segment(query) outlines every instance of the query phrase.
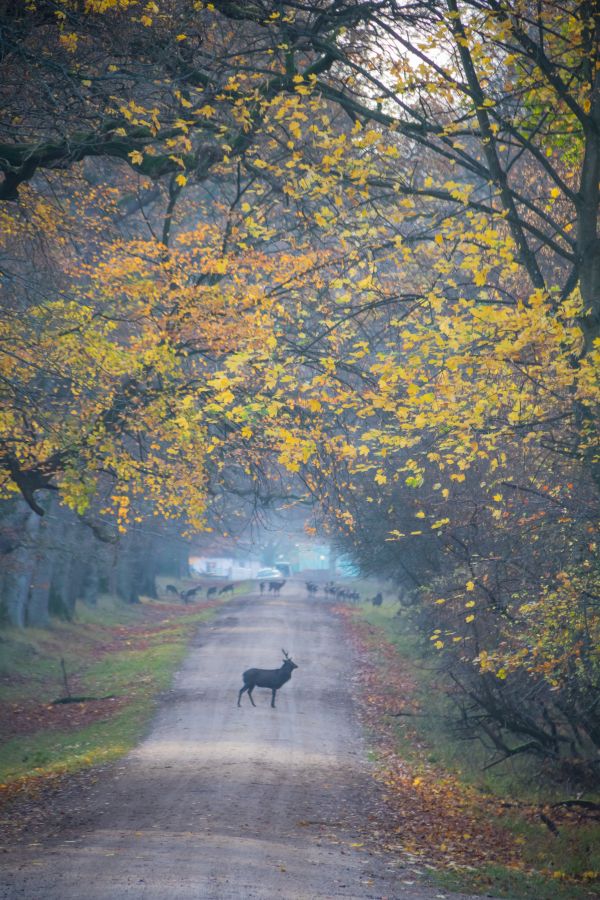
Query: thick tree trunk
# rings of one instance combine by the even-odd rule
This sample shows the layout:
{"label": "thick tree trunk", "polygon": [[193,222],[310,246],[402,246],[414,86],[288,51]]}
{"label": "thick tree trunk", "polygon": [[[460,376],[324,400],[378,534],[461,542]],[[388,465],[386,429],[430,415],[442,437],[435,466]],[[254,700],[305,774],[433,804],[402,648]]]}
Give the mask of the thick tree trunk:
{"label": "thick tree trunk", "polygon": [[37,553],[36,564],[33,572],[26,612],[26,624],[31,627],[47,627],[50,619],[50,596],[51,580],[53,569],[53,560],[51,552],[43,546]]}
{"label": "thick tree trunk", "polygon": [[96,606],[100,590],[100,577],[98,561],[96,554],[92,554],[89,559],[88,564],[84,573],[81,594],[84,604],[91,606]]}
{"label": "thick tree trunk", "polygon": [[32,574],[26,613],[26,625],[33,627],[48,627],[50,616],[50,604],[51,582],[56,560],[56,548],[53,531],[55,522],[47,518],[40,520],[38,535],[39,539],[35,551],[35,564]]}
{"label": "thick tree trunk", "polygon": [[115,564],[114,575],[114,593],[122,600],[127,603],[139,603],[139,593],[135,584],[134,572],[132,571],[131,561],[127,552],[122,552],[119,556]]}
{"label": "thick tree trunk", "polygon": [[52,555],[54,562],[50,587],[49,606],[51,615],[68,620],[73,619],[78,590],[75,575],[77,566],[76,562],[82,552],[85,557],[85,536],[82,528],[71,511],[53,500],[50,510],[52,518]]}
{"label": "thick tree trunk", "polygon": [[578,207],[578,227],[577,244],[580,272],[580,289],[584,307],[584,314],[581,321],[585,342],[584,352],[588,352],[593,348],[594,342],[600,335],[600,241],[598,237],[598,214],[600,202],[599,180],[600,176],[600,134],[594,132],[587,136]]}
{"label": "thick tree trunk", "polygon": [[[585,130],[585,148],[577,204],[577,252],[579,271],[579,285],[584,308],[580,321],[584,339],[583,355],[588,354],[594,347],[595,342],[600,338],[600,240],[598,234],[598,218],[600,206],[600,73],[596,73],[590,100],[590,116],[591,122]],[[580,403],[580,417],[586,450],[585,455],[586,463],[596,484],[600,486],[600,463],[598,459],[597,444],[598,421],[594,411]],[[596,27],[596,39],[600,23],[598,19]]]}
{"label": "thick tree trunk", "polygon": [[112,591],[122,600],[127,603],[139,603],[140,595],[139,573],[137,570],[135,549],[134,545],[135,535],[128,531],[119,543],[111,575]]}
{"label": "thick tree trunk", "polygon": [[136,574],[139,594],[153,599],[157,599],[156,576],[159,570],[159,558],[156,545],[157,539],[153,537],[149,542],[141,535],[135,533],[133,542],[134,546],[134,567]]}
{"label": "thick tree trunk", "polygon": [[3,519],[4,533],[12,536],[8,545],[12,550],[2,555],[3,575],[1,586],[1,602],[4,612],[4,616],[10,625],[22,628],[27,624],[27,609],[31,582],[36,562],[35,550],[41,519],[21,499],[8,503],[8,513]]}
{"label": "thick tree trunk", "polygon": [[43,627],[49,623],[51,615],[70,620],[75,614],[77,599],[94,606],[102,589],[107,589],[128,603],[138,603],[141,596],[157,598],[156,575],[161,571],[167,571],[175,577],[188,575],[188,545],[167,533],[164,538],[153,538],[135,530],[128,532],[117,547],[99,542],[89,528],[84,526],[72,511],[60,505],[58,498],[49,494],[42,498],[46,514],[41,518],[21,499],[0,504],[0,621],[19,627],[32,626]]}
{"label": "thick tree trunk", "polygon": [[598,236],[598,215],[600,204],[600,72],[593,71],[591,60],[596,57],[598,44],[600,40],[600,11],[597,4],[582,4],[582,14],[585,18],[584,41],[587,58],[584,65],[586,77],[591,85],[589,101],[589,120],[584,129],[585,149],[582,165],[577,204],[577,250],[580,273],[580,289],[585,308],[582,324],[585,338],[585,353],[591,350],[595,341],[600,335],[600,242]]}
{"label": "thick tree trunk", "polygon": [[50,598],[49,605],[51,614],[63,619],[72,620],[74,616],[77,593],[74,575],[75,563],[71,553],[67,551],[55,553],[55,563],[53,569],[50,590]]}

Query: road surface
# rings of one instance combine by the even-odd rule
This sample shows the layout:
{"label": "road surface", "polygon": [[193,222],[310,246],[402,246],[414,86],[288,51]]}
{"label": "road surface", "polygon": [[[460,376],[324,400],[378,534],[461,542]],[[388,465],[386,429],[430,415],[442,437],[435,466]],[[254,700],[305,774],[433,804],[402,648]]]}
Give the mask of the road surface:
{"label": "road surface", "polygon": [[[212,623],[201,627],[185,662],[160,707],[146,739],[118,765],[109,768],[85,796],[68,802],[72,806],[57,812],[60,824],[53,835],[11,849],[0,858],[0,898],[35,900],[225,900],[229,898],[295,900],[322,898],[403,898],[426,900],[447,896],[443,891],[420,884],[405,857],[373,853],[364,838],[369,808],[376,791],[364,738],[353,710],[350,688],[352,662],[337,620],[325,603],[305,598],[300,589],[288,583],[280,598],[252,594],[227,604]],[[278,667],[282,648],[287,650],[299,667],[277,695],[277,709],[270,709],[271,691],[255,689],[255,709],[244,694],[241,709],[236,706],[242,671],[251,666]]]}

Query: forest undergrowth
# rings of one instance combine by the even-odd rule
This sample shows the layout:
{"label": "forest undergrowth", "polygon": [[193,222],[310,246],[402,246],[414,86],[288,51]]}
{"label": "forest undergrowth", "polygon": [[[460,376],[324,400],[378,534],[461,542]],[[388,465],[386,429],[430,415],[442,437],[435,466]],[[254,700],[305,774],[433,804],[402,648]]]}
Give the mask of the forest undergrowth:
{"label": "forest undergrowth", "polygon": [[490,760],[484,748],[457,740],[450,727],[452,708],[436,669],[435,661],[419,653],[417,642],[391,604],[378,609],[364,603],[359,607],[340,606],[336,610],[360,661],[354,677],[354,690],[377,762],[377,777],[382,787],[383,804],[373,828],[377,842],[423,868],[441,887],[503,897],[560,900],[600,896],[600,825],[597,813],[578,806],[554,805],[572,799],[568,789],[535,770],[529,763],[485,769]]}

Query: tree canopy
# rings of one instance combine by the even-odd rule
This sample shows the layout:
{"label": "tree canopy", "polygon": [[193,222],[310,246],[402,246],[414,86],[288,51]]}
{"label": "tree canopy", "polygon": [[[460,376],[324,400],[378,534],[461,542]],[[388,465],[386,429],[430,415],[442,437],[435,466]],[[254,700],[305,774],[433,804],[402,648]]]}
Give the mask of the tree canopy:
{"label": "tree canopy", "polygon": [[[477,676],[476,699],[495,720],[491,738],[509,753],[502,728],[530,735],[540,752],[559,752],[561,743],[539,711],[552,707],[579,753],[600,734],[593,698],[600,676],[597,536],[600,327],[600,14],[592,2],[350,0],[215,2],[108,0],[34,0],[2,7],[0,173],[2,277],[0,458],[5,496],[17,491],[40,513],[37,491],[52,490],[82,516],[92,506],[126,532],[145,501],[162,517],[184,517],[200,530],[215,499],[226,494],[266,504],[276,494],[316,498],[326,526],[362,565],[396,577],[405,597],[419,598],[422,628],[461,685]],[[509,718],[524,684],[534,684],[531,708]],[[575,705],[585,739],[569,720],[567,699]]]}

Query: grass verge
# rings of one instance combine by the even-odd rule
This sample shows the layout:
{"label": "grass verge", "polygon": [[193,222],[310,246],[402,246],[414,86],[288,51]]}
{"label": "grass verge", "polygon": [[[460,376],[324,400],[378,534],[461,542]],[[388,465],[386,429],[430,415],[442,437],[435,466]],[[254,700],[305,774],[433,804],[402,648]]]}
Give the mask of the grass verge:
{"label": "grass verge", "polygon": [[469,893],[511,900],[588,900],[600,896],[597,883],[575,883],[571,880],[563,880],[530,871],[520,871],[501,866],[490,865],[474,872],[467,872],[444,870],[436,870],[435,881],[442,888],[449,891],[468,891]]}
{"label": "grass verge", "polygon": [[[0,780],[5,797],[16,793],[30,782],[78,770],[117,758],[133,747],[142,734],[155,707],[158,694],[167,688],[197,626],[214,615],[217,604],[182,605],[154,602],[125,606],[105,598],[99,608],[78,611],[78,622],[56,623],[46,631],[3,631],[0,641],[0,730],[6,737],[0,744]],[[66,696],[67,688],[70,695],[95,698],[80,703],[52,704],[53,700]],[[61,659],[65,664],[67,683],[65,687]]]}
{"label": "grass verge", "polygon": [[397,605],[377,608],[364,604],[349,614],[353,635],[370,667],[363,673],[365,717],[381,759],[381,777],[398,820],[398,831],[403,834],[403,848],[435,864],[434,879],[441,888],[522,900],[574,900],[600,896],[600,825],[575,814],[550,812],[558,827],[554,834],[542,820],[552,802],[566,799],[555,785],[545,783],[524,758],[500,771],[482,771],[488,761],[483,748],[455,740],[447,726],[452,710],[433,662],[427,661],[404,620],[396,615]]}

